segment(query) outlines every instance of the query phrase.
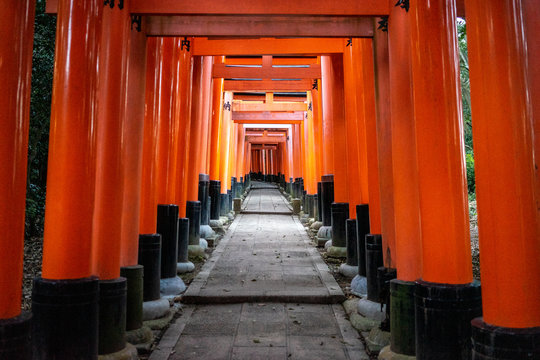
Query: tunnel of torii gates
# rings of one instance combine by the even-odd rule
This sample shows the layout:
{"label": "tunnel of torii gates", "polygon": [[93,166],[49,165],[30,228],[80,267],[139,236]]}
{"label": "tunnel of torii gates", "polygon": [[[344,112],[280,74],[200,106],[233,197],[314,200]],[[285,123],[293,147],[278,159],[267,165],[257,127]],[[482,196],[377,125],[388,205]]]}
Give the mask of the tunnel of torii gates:
{"label": "tunnel of torii gates", "polygon": [[[32,314],[21,311],[21,293],[31,67],[35,0],[1,1],[0,46],[0,297],[0,358],[33,358],[83,359],[122,350],[125,326],[110,325],[116,317],[125,322],[127,277],[127,330],[140,328],[141,288],[141,253],[162,240],[165,254],[165,234],[176,230],[177,218],[189,218],[190,235],[197,237],[202,208],[222,203],[221,216],[229,211],[231,198],[240,196],[252,177],[278,183],[308,204],[320,201],[323,226],[331,226],[333,248],[344,247],[344,221],[330,221],[334,211],[349,211],[348,217],[368,226],[368,234],[381,235],[385,268],[398,270],[390,289],[403,295],[403,306],[392,307],[392,351],[406,353],[410,347],[399,340],[415,333],[416,357],[423,359],[465,359],[540,358],[540,248],[538,212],[539,178],[535,161],[540,145],[538,118],[540,113],[540,8],[535,0],[483,1],[474,0],[388,1],[248,1],[48,0],[47,11],[58,15],[48,169],[42,276],[34,281]],[[456,25],[456,16],[466,17],[467,25],[482,283],[473,280],[471,256]],[[123,316],[107,316],[107,295],[120,294]],[[190,251],[200,245],[190,240]]]}

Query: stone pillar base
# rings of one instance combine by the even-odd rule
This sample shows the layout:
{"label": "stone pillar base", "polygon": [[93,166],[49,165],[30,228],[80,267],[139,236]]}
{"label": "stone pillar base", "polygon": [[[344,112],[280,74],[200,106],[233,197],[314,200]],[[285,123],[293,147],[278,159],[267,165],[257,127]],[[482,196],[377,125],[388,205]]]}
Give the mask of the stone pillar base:
{"label": "stone pillar base", "polygon": [[193,263],[188,261],[189,262],[185,262],[177,263],[177,273],[180,274],[191,272],[195,269],[195,267]]}
{"label": "stone pillar base", "polygon": [[343,263],[345,264],[341,264],[339,268],[339,272],[344,276],[352,279],[353,278],[358,275],[358,266],[354,266],[350,265]]}
{"label": "stone pillar base", "polygon": [[320,231],[319,230],[323,225],[322,221],[314,221],[312,225],[311,223],[311,227],[310,227],[312,231],[316,232]]}
{"label": "stone pillar base", "polygon": [[370,353],[379,353],[382,349],[390,344],[390,332],[383,331],[378,327],[376,327],[371,329],[369,336],[365,338],[367,347]]}
{"label": "stone pillar base", "polygon": [[200,237],[207,240],[209,239],[213,239],[216,237],[216,233],[215,232],[210,225],[206,224],[207,225],[201,225],[200,228]]}
{"label": "stone pillar base", "polygon": [[233,212],[237,214],[241,212],[242,199],[240,198],[234,198],[233,201]]}
{"label": "stone pillar base", "polygon": [[351,293],[352,293],[357,296],[362,297],[368,296],[367,295],[367,281],[366,277],[362,276],[361,276],[357,274],[353,279],[351,283]]}
{"label": "stone pillar base", "polygon": [[357,311],[361,315],[367,318],[377,321],[381,322],[385,319],[386,315],[386,305],[371,301],[366,298],[362,298],[358,303]]}
{"label": "stone pillar base", "polygon": [[294,198],[293,200],[292,198],[292,202],[293,214],[296,215],[300,215],[301,209],[301,200],[296,198]]}
{"label": "stone pillar base", "polygon": [[147,321],[156,319],[164,317],[169,312],[170,306],[169,300],[165,299],[157,299],[159,300],[147,301],[143,303],[143,321]]}
{"label": "stone pillar base", "polygon": [[188,248],[188,253],[189,257],[198,257],[198,256],[202,257],[206,257],[205,250],[199,245],[189,245]]}
{"label": "stone pillar base", "polygon": [[170,278],[160,279],[160,293],[162,297],[166,298],[170,297],[173,298],[177,296],[186,291],[187,288],[183,281],[180,277],[176,276]]}
{"label": "stone pillar base", "polygon": [[327,254],[329,257],[338,258],[346,258],[347,256],[347,249],[346,247],[342,247],[332,246],[327,249]]}
{"label": "stone pillar base", "polygon": [[321,226],[317,234],[317,246],[320,247],[324,247],[327,241],[332,239],[332,227],[330,226]]}
{"label": "stone pillar base", "polygon": [[152,331],[149,327],[145,326],[141,326],[141,328],[128,331],[126,331],[126,341],[133,345],[146,344],[150,344],[154,341],[154,336]]}

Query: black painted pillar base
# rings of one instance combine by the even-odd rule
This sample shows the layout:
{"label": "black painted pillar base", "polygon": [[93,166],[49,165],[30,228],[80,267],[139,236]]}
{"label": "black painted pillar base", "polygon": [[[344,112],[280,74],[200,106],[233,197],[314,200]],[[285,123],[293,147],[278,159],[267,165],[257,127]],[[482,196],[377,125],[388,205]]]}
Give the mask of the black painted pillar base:
{"label": "black painted pillar base", "polygon": [[221,201],[220,210],[220,216],[227,216],[230,211],[229,208],[229,195],[227,194],[220,194],[220,203]]}
{"label": "black painted pillar base", "polygon": [[357,239],[358,243],[357,251],[359,271],[359,275],[365,277],[366,275],[366,245],[365,238],[370,232],[369,205],[367,204],[361,204],[356,206]]}
{"label": "black painted pillar base", "polygon": [[201,205],[201,201],[187,201],[186,208],[186,216],[189,220],[189,246],[195,246],[200,245],[200,233]]}
{"label": "black painted pillar base", "polygon": [[322,193],[321,197],[322,197],[321,203],[322,207],[322,216],[323,226],[331,226],[331,205],[334,201],[334,188],[333,175],[324,175],[322,178]]}
{"label": "black painted pillar base", "polygon": [[232,190],[227,190],[228,198],[228,207],[229,213],[231,212],[233,208],[232,203],[233,201]]}
{"label": "black painted pillar base", "polygon": [[186,206],[186,216],[189,220],[189,235],[188,252],[189,256],[204,256],[204,250],[201,246],[201,201],[187,201]]}
{"label": "black painted pillar base", "polygon": [[332,237],[332,246],[328,250],[328,255],[334,257],[346,258],[347,254],[346,227],[346,222],[349,217],[349,203],[331,203],[331,215]]}
{"label": "black painted pillar base", "polygon": [[356,219],[346,219],[346,238],[347,256],[346,265],[358,267],[358,260],[357,251],[358,241],[356,232],[357,228]]}
{"label": "black painted pillar base", "polygon": [[12,318],[4,319],[0,319],[0,359],[28,360],[32,360],[32,348],[30,340],[32,316],[32,314],[28,312],[22,312],[20,315]]}
{"label": "black painted pillar base", "polygon": [[143,301],[146,302],[160,299],[161,260],[161,235],[157,234],[141,234],[139,237],[139,246],[138,263],[143,266]]}
{"label": "black painted pillar base", "polygon": [[472,346],[473,350],[472,355],[472,360],[534,359],[540,359],[540,327],[524,328],[508,328],[491,325],[484,322],[482,317],[472,319]]}
{"label": "black painted pillar base", "polygon": [[161,279],[170,278],[176,276],[176,269],[178,249],[178,215],[179,211],[178,206],[173,204],[165,205],[159,204],[157,212],[157,227],[156,232],[161,234],[162,247],[161,252]]}
{"label": "black painted pillar base", "polygon": [[287,192],[292,198],[293,194],[293,186],[294,188],[293,177],[289,178],[289,181],[286,186]]}
{"label": "black painted pillar base", "polygon": [[178,221],[178,260],[177,258],[178,263],[184,263],[189,261],[188,258],[189,233],[189,218],[179,218]]}
{"label": "black painted pillar base", "polygon": [[369,234],[365,236],[366,246],[366,267],[367,289],[367,299],[374,302],[380,302],[379,296],[380,292],[378,278],[378,268],[383,266],[382,237],[380,234]]}
{"label": "black painted pillar base", "polygon": [[99,285],[97,276],[79,279],[69,280],[52,280],[40,278],[34,279],[32,295],[32,348],[34,360],[66,359],[91,360],[97,359],[98,353]]}
{"label": "black painted pillar base", "polygon": [[136,330],[141,328],[143,324],[143,282],[144,268],[140,265],[121,267],[120,274],[122,277],[126,278],[127,282],[126,309],[126,331]]}
{"label": "black painted pillar base", "polygon": [[380,328],[382,331],[391,332],[390,325],[391,318],[390,313],[391,309],[390,288],[390,282],[397,278],[397,270],[394,268],[389,268],[382,266],[377,269],[378,286],[379,294],[378,293],[379,302],[386,305],[386,313],[384,321],[381,323]]}
{"label": "black painted pillar base", "polygon": [[415,356],[415,315],[414,311],[415,307],[415,301],[414,297],[415,283],[411,282],[395,279],[390,282],[390,313],[391,335],[391,350],[395,353],[410,356]]}
{"label": "black painted pillar base", "polygon": [[349,278],[353,278],[358,275],[358,268],[357,247],[356,224],[356,219],[346,219],[346,262],[343,264],[341,264],[339,270],[341,274]]}
{"label": "black painted pillar base", "polygon": [[[235,177],[231,177],[231,193],[232,199],[236,198],[237,196],[237,178]],[[232,209],[232,206],[231,207]]]}
{"label": "black painted pillar base", "polygon": [[313,196],[312,194],[312,204],[313,216],[314,222],[318,222],[319,221],[319,217],[318,198],[318,194],[314,194]]}
{"label": "black painted pillar base", "polygon": [[178,274],[180,274],[193,271],[195,267],[193,263],[189,261],[189,218],[178,218],[178,261],[176,270]]}
{"label": "black painted pillar base", "polygon": [[318,216],[316,221],[322,222],[323,221],[322,214],[322,182],[318,182],[317,185],[317,212]]}
{"label": "black painted pillar base", "polygon": [[460,360],[471,359],[471,320],[482,315],[481,292],[480,283],[476,281],[472,283],[460,285],[434,283],[418,280],[415,287],[416,356],[418,360],[438,359],[443,360]]}
{"label": "black painted pillar base", "polygon": [[99,280],[100,293],[99,298],[99,329],[98,354],[102,355],[115,353],[125,348],[126,344],[125,338],[126,320],[126,297],[127,285],[126,278],[120,277],[120,278],[109,280]]}
{"label": "black painted pillar base", "polygon": [[209,225],[209,216],[208,216],[210,208],[210,202],[208,199],[209,195],[210,185],[209,175],[205,174],[199,174],[198,197],[199,202],[200,200],[201,206],[201,225]]}
{"label": "black painted pillar base", "polygon": [[221,211],[221,201],[220,196],[221,186],[221,182],[217,180],[211,180],[210,183],[210,189],[209,187],[211,201],[210,206],[210,220],[219,220],[220,215]]}

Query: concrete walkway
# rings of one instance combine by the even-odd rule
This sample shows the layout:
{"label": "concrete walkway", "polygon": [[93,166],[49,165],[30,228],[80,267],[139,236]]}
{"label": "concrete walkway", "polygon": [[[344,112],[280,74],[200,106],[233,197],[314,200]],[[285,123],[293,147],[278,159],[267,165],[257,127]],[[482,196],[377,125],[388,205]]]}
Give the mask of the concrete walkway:
{"label": "concrete walkway", "polygon": [[[194,280],[183,297],[184,313],[166,332],[158,347],[151,355],[150,360],[196,359],[200,360],[223,359],[368,359],[358,335],[347,320],[341,303],[345,298],[339,286],[331,275],[328,268],[310,242],[304,229],[295,217],[285,215],[239,214],[209,260]],[[257,206],[261,212],[273,212],[274,204],[287,203],[277,189],[252,190],[245,202],[246,206]]]}

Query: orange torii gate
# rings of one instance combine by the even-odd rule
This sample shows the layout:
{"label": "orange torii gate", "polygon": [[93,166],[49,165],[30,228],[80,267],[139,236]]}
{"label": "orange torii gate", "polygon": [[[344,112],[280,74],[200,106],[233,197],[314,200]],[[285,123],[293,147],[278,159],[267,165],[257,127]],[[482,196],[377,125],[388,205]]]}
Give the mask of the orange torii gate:
{"label": "orange torii gate", "polygon": [[[217,46],[240,55],[311,54],[325,56],[321,64],[322,80],[313,93],[314,112],[321,110],[337,118],[337,122],[314,125],[315,144],[323,145],[321,168],[335,174],[337,201],[351,201],[349,167],[335,169],[338,151],[356,155],[361,192],[352,196],[370,204],[371,233],[381,233],[390,250],[395,232],[395,248],[385,262],[397,268],[398,281],[393,281],[392,290],[409,298],[408,315],[394,311],[393,316],[410,316],[413,296],[431,301],[417,304],[416,357],[469,358],[470,319],[481,314],[479,285],[472,281],[467,211],[455,22],[464,1],[436,0],[428,3],[400,1],[404,8],[394,7],[395,1],[338,1],[329,3],[300,0],[292,6],[283,2],[206,0],[195,2],[133,0],[129,2],[100,1],[48,0],[48,11],[58,13],[58,24],[42,278],[35,280],[33,313],[38,332],[33,346],[45,357],[96,357],[98,287],[110,285],[119,279],[119,266],[136,266],[136,230],[155,233],[155,206],[160,199],[175,201],[193,200],[195,174],[210,172],[208,144],[215,144],[209,122],[211,105],[213,56],[228,55]],[[535,165],[538,94],[538,47],[533,36],[538,28],[538,11],[533,0],[483,4],[467,0],[470,45],[472,97],[482,264],[484,318],[472,322],[473,351],[479,356],[497,358],[493,352],[511,342],[524,346],[506,350],[512,357],[535,351],[540,314],[538,219],[538,178]],[[30,349],[28,338],[29,316],[19,311],[24,197],[33,2],[29,0],[0,7],[3,17],[1,46],[0,76],[9,96],[2,98],[0,156],[5,167],[1,174],[1,265],[0,326],[7,339],[0,350],[10,358],[29,358],[30,354],[14,354],[14,349]],[[352,62],[357,83],[349,85],[345,72],[351,70],[347,40],[284,40],[240,40],[176,39],[166,42],[160,35],[215,35],[219,30],[201,27],[202,15],[226,15],[231,16],[220,35],[233,36],[255,16],[267,14],[264,36],[316,36],[329,24],[339,23],[338,30],[325,36],[369,38],[352,42]],[[245,171],[233,161],[238,151],[238,129],[225,108],[220,142],[226,180]],[[41,302],[46,293],[56,299],[70,296],[74,299],[54,323],[47,321],[48,304]],[[327,98],[356,87],[357,141],[345,129],[355,128],[347,105],[355,100],[347,96],[330,105]],[[294,31],[284,25],[282,16],[323,17],[316,27],[308,23]],[[305,130],[300,122],[293,124],[297,147],[290,157],[306,149]],[[389,16],[387,50],[385,36],[368,24],[377,16]],[[173,172],[169,162],[196,169],[168,184]],[[182,75],[172,82],[165,81],[169,64],[179,60]],[[198,81],[191,101],[186,93],[170,103],[169,96]],[[180,129],[190,129],[188,158],[182,155]],[[146,100],[154,105],[145,115],[143,107],[145,63],[148,67]],[[400,353],[412,351],[397,336],[391,350]],[[188,57],[171,60],[171,54],[185,52],[183,41],[192,41]],[[277,90],[277,82],[267,81],[250,90]],[[182,117],[188,107],[190,116],[167,123],[167,111]],[[101,28],[108,23],[115,30],[116,39],[108,38]],[[115,227],[109,242],[100,235],[108,225]],[[287,89],[308,87],[305,81],[283,85]],[[158,38],[149,40],[147,59],[144,50],[147,33]],[[103,352],[124,345],[121,339]],[[246,34],[255,35],[254,27],[246,27]],[[135,16],[132,33],[128,14]],[[184,64],[193,57],[194,70]],[[171,42],[181,49],[161,47]],[[115,104],[106,94],[119,96]],[[108,242],[110,254],[102,257]],[[485,54],[489,54],[491,64],[485,64]],[[120,146],[118,138],[131,140]],[[83,320],[73,314],[89,314]],[[187,19],[187,28],[177,25]],[[391,329],[402,334],[409,329]],[[302,159],[296,160],[301,173]],[[112,338],[123,338],[119,331]],[[355,48],[364,49],[354,56]]]}

